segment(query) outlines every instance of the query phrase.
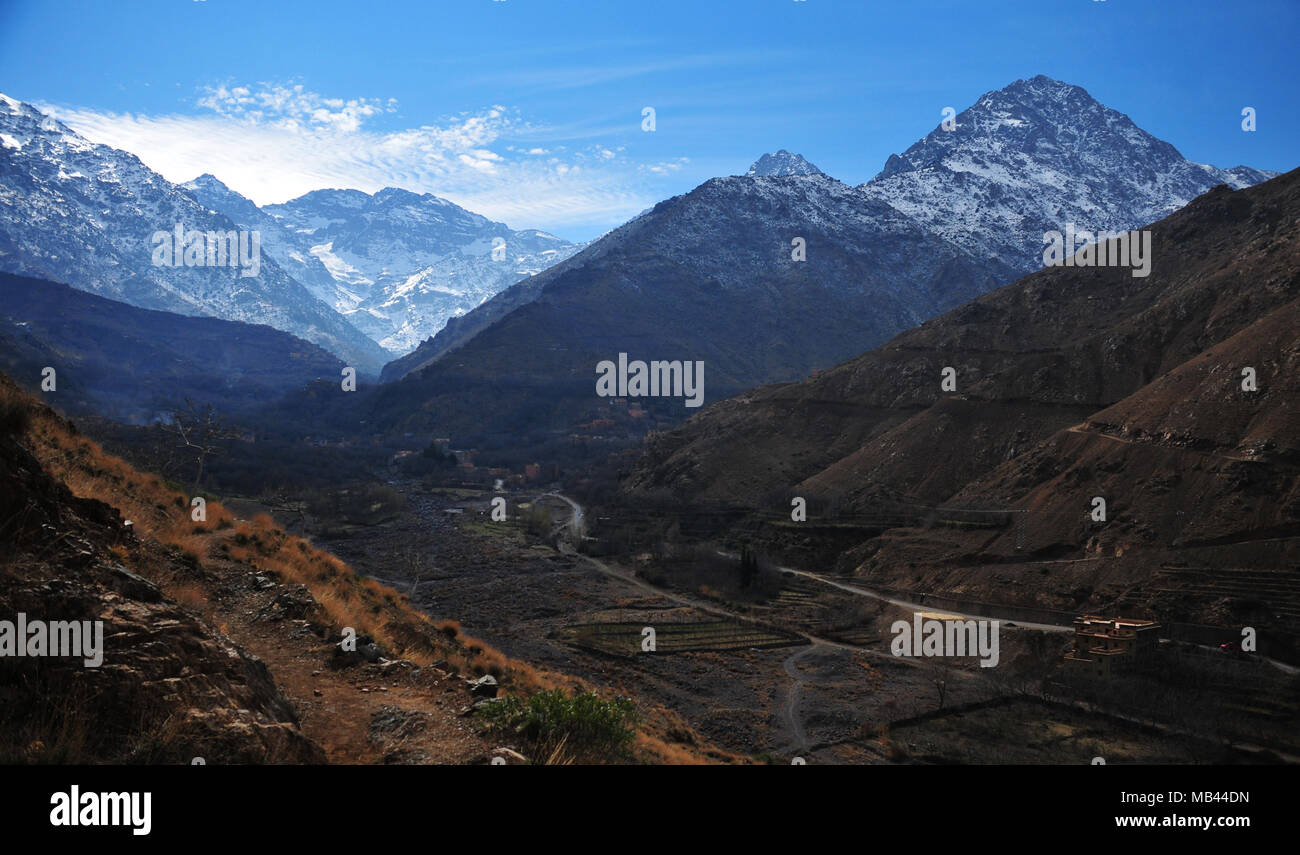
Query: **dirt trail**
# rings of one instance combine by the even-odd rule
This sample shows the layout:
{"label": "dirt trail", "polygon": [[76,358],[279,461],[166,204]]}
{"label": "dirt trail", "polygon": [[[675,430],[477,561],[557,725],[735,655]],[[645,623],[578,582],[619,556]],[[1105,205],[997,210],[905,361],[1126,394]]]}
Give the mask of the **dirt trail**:
{"label": "dirt trail", "polygon": [[306,619],[295,617],[276,604],[279,597],[295,594],[297,586],[270,582],[269,575],[219,556],[215,548],[228,532],[208,535],[211,550],[203,565],[211,575],[204,586],[222,592],[197,610],[240,647],[264,661],[278,686],[298,712],[302,733],[322,747],[330,764],[419,763],[464,763],[482,759],[493,747],[458,714],[472,700],[463,680],[434,667],[416,669],[400,662],[387,665],[363,664],[339,670],[327,665],[335,646],[314,633]]}
{"label": "dirt trail", "polygon": [[[1068,432],[1099,437],[1130,445],[1159,445],[1156,443],[1149,443],[1118,436],[1100,431],[1088,429],[1083,423],[1066,429]],[[1237,462],[1263,462],[1260,458],[1225,454],[1220,452],[1196,450],[1191,453]]]}
{"label": "dirt trail", "polygon": [[[795,749],[805,753],[810,750],[805,727],[799,712],[799,700],[808,678],[798,670],[798,663],[816,651],[833,648],[914,668],[924,667],[924,663],[913,658],[899,657],[870,647],[839,642],[796,629],[791,630],[809,643],[799,648],[783,661],[782,667],[791,680],[781,713]],[[761,621],[695,597],[657,587],[639,578],[632,572],[578,552],[564,539],[559,542],[560,551],[584,561],[601,572],[655,596],[719,617],[755,625],[762,625]],[[572,522],[577,523],[583,519],[583,510],[578,503],[560,494],[551,494],[567,503],[573,511]],[[958,679],[967,680],[983,679],[977,674],[957,668],[953,673]],[[799,571],[790,570],[798,574],[806,575],[837,587],[836,583]],[[849,589],[854,593],[879,597],[862,589]],[[1032,627],[1037,625],[1019,624]]]}
{"label": "dirt trail", "polygon": [[806,753],[809,749],[805,728],[798,710],[800,697],[805,680],[798,667],[798,662],[821,646],[815,644],[799,649],[784,660],[782,664],[783,668],[792,681],[786,693],[786,703],[784,707],[784,714],[795,752]]}

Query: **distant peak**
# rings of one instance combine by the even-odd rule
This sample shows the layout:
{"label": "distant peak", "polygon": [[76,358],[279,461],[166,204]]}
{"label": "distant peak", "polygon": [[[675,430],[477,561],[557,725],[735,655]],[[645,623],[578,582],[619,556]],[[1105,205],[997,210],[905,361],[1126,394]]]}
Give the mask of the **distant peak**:
{"label": "distant peak", "polygon": [[349,188],[319,188],[308,192],[283,204],[288,205],[300,203],[305,204],[318,203],[343,204],[354,206],[359,206],[372,199],[371,195],[360,190]]}
{"label": "distant peak", "polygon": [[746,173],[747,177],[771,177],[797,175],[818,175],[824,173],[801,155],[781,149],[774,154],[765,153],[753,164]]}
{"label": "distant peak", "polygon": [[892,153],[876,179],[943,165],[963,173],[970,157],[1009,163],[1007,157],[1041,158],[1086,145],[1111,160],[1125,153],[1135,157],[1149,157],[1148,151],[1133,155],[1134,148],[1160,147],[1164,156],[1179,156],[1174,148],[1146,134],[1128,117],[1095,100],[1083,87],[1040,74],[1024,79],[1018,79],[1000,89],[988,91],[962,112],[946,106],[935,129],[900,155]]}
{"label": "distant peak", "polygon": [[1030,78],[1017,80],[1005,88],[1010,88],[1017,85],[1026,85],[1040,88],[1044,87],[1053,88],[1078,88],[1074,85],[1042,74],[1038,74]]}
{"label": "distant peak", "polygon": [[406,189],[392,186],[387,186],[374,193],[372,198],[379,200],[394,199],[407,200],[421,198],[421,194],[416,193]]}
{"label": "distant peak", "polygon": [[49,122],[56,121],[34,106],[0,92],[0,116],[13,116],[31,119],[37,119]]}
{"label": "distant peak", "polygon": [[397,187],[390,186],[379,189],[371,198],[374,203],[380,205],[416,205],[424,207],[437,207],[464,210],[448,200],[427,192],[420,193]]}
{"label": "distant peak", "polygon": [[1019,79],[999,90],[989,93],[985,96],[999,95],[1034,101],[1064,101],[1080,98],[1096,101],[1083,87],[1040,74],[1028,79]]}
{"label": "distant peak", "polygon": [[228,186],[211,173],[205,173],[180,186],[191,188],[214,188],[224,190],[229,190]]}

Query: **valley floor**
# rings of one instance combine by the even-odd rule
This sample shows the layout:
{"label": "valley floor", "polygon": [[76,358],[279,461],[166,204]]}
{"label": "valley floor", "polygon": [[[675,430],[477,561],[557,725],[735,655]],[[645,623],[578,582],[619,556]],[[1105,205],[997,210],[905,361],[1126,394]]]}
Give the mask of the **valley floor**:
{"label": "valley floor", "polygon": [[[643,556],[596,558],[574,552],[563,529],[581,519],[570,499],[537,491],[512,499],[544,505],[557,523],[551,539],[529,536],[518,522],[490,523],[488,513],[490,493],[426,491],[404,482],[407,510],[386,524],[333,531],[320,542],[364,572],[400,591],[436,619],[454,616],[470,631],[513,657],[636,698],[644,708],[671,710],[703,741],[760,762],[788,763],[797,756],[814,763],[944,762],[1088,763],[1097,755],[1119,763],[1257,762],[1271,753],[1231,750],[1217,735],[1158,725],[1147,717],[1105,713],[1096,704],[1086,709],[1042,688],[1068,641],[1062,626],[1007,626],[1001,655],[1015,665],[986,672],[968,662],[903,659],[889,654],[885,627],[912,610],[832,580],[788,573],[786,585],[772,602],[736,602],[714,590],[664,587]],[[642,628],[656,629],[657,655],[641,653]],[[678,735],[686,745],[697,738],[684,729]],[[853,621],[827,621],[848,611]]]}

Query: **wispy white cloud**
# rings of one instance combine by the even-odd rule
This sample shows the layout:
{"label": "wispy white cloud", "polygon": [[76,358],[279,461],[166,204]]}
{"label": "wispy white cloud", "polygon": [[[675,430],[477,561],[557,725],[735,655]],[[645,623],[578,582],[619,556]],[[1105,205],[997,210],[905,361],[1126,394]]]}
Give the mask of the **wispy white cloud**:
{"label": "wispy white cloud", "polygon": [[690,158],[684,157],[680,157],[673,160],[654,163],[643,164],[640,168],[646,171],[659,175],[664,175],[678,171],[690,163]]}
{"label": "wispy white cloud", "polygon": [[546,128],[533,127],[510,108],[497,104],[410,129],[378,130],[367,126],[397,109],[392,99],[326,97],[297,85],[269,84],[254,86],[229,84],[205,90],[195,102],[203,113],[150,116],[44,104],[39,106],[91,140],[131,152],[169,180],[179,183],[209,172],[258,204],[282,202],[321,187],[353,188],[372,193],[389,185],[435,194],[514,227],[584,230],[593,234],[615,225],[653,204],[661,190],[654,187],[654,176],[667,171],[631,162],[621,146],[596,144],[576,146],[537,141],[555,139]]}
{"label": "wispy white cloud", "polygon": [[254,89],[244,86],[220,86],[210,88],[196,103],[221,115],[253,122],[269,122],[289,130],[298,130],[304,126],[333,129],[344,132],[358,131],[364,119],[396,108],[395,98],[383,103],[370,99],[349,99],[327,98],[307,90],[300,84],[291,85],[275,84]]}
{"label": "wispy white cloud", "polygon": [[791,56],[792,52],[742,50],[693,54],[648,61],[582,66],[551,63],[545,68],[530,67],[525,69],[484,71],[476,76],[477,82],[533,91],[550,91],[583,88],[668,73],[718,69],[725,67],[753,67],[769,65],[776,59]]}

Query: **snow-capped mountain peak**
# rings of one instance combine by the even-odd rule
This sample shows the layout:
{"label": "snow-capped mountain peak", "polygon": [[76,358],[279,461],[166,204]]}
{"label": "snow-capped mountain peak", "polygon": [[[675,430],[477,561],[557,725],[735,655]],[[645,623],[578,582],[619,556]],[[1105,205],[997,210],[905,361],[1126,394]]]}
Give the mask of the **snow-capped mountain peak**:
{"label": "snow-capped mountain peak", "polygon": [[824,173],[801,155],[782,149],[773,154],[767,152],[751,165],[746,174],[747,177],[778,177],[796,175],[822,174]]}
{"label": "snow-capped mountain peak", "polygon": [[204,204],[262,232],[263,248],[310,290],[392,354],[402,355],[441,329],[450,318],[464,314],[513,283],[568,257],[582,247],[543,232],[513,229],[435,195],[390,186],[371,194],[356,189],[320,189],[281,204],[259,208],[215,179],[202,176],[185,186]]}
{"label": "snow-capped mountain peak", "polygon": [[987,93],[900,154],[890,155],[881,173],[860,188],[866,196],[886,202],[952,241],[962,241],[1027,273],[1040,265],[1043,231],[1065,229],[1068,223],[1090,231],[1131,229],[1161,219],[1219,183],[1241,188],[1272,177],[1272,173],[1240,168],[1226,171],[1186,160],[1174,146],[1143,131],[1129,117],[1096,101],[1081,87],[1039,75]]}
{"label": "snow-capped mountain peak", "polygon": [[363,371],[378,371],[384,351],[285,272],[274,256],[263,251],[239,271],[235,259],[221,263],[213,251],[177,263],[158,256],[158,235],[169,235],[177,228],[206,235],[238,230],[239,222],[147,168],[135,155],[87,140],[35,107],[0,95],[0,270],[59,282],[139,307],[269,325],[326,347]]}

